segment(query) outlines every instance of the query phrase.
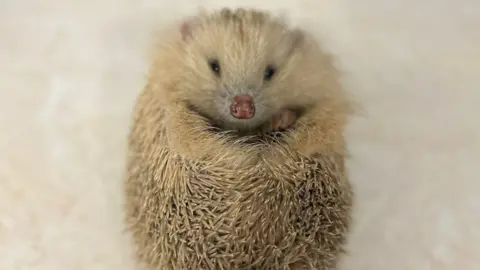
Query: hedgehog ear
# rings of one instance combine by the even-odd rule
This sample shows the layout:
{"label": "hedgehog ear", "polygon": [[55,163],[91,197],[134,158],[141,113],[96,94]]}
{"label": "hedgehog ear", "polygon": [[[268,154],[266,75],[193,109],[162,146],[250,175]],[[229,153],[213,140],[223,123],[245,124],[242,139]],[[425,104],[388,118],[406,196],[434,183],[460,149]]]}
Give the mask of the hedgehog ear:
{"label": "hedgehog ear", "polygon": [[199,19],[197,18],[189,18],[187,19],[181,23],[179,31],[180,31],[181,37],[183,41],[187,41],[189,40],[193,37],[193,33],[194,29],[199,23]]}
{"label": "hedgehog ear", "polygon": [[299,47],[302,47],[306,39],[304,31],[303,31],[300,29],[294,29],[291,33],[292,42],[291,43],[291,48],[290,53],[292,53],[296,51]]}

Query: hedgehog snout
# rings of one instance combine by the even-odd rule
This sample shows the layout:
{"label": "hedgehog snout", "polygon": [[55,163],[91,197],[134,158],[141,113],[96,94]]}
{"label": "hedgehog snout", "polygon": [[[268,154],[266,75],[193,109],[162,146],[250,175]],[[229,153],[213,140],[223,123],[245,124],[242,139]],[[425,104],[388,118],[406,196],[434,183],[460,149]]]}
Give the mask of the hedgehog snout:
{"label": "hedgehog snout", "polygon": [[253,99],[250,95],[246,94],[241,94],[234,97],[230,108],[231,114],[234,117],[238,119],[250,119],[254,117],[255,113],[255,104]]}

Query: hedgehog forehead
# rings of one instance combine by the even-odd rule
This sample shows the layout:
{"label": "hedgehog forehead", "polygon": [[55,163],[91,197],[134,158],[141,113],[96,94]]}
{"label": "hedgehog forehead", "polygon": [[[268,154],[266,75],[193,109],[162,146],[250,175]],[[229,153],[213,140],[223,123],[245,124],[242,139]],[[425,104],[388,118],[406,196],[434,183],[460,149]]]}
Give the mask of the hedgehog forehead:
{"label": "hedgehog forehead", "polygon": [[220,12],[213,15],[201,18],[193,25],[191,42],[187,42],[189,62],[198,67],[195,72],[206,78],[210,75],[210,71],[205,64],[214,61],[219,61],[223,82],[230,81],[237,83],[241,81],[256,84],[262,81],[264,71],[271,66],[284,70],[293,70],[287,67],[296,38],[293,31],[282,21],[263,13],[250,12],[241,10],[236,12],[228,11]]}
{"label": "hedgehog forehead", "polygon": [[227,8],[222,10],[211,15],[207,20],[219,25],[240,26],[253,27],[264,26],[270,24],[279,23],[274,19],[267,13],[262,12],[254,10],[249,10],[241,9],[231,10]]}
{"label": "hedgehog forehead", "polygon": [[210,24],[204,25],[203,29],[198,33],[197,43],[202,49],[207,57],[216,58],[232,64],[247,65],[253,68],[259,65],[263,65],[268,64],[265,62],[281,61],[282,54],[275,53],[281,50],[281,46],[288,43],[284,43],[285,39],[289,37],[287,30],[277,25],[271,24],[249,24],[246,22],[228,22],[223,24],[210,22]]}

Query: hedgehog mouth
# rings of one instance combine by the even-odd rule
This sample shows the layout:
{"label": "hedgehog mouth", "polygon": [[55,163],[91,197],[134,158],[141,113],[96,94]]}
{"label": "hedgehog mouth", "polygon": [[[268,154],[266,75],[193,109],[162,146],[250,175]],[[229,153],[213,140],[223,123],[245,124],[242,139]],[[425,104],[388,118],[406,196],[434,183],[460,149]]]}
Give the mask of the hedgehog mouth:
{"label": "hedgehog mouth", "polygon": [[192,104],[188,104],[187,106],[190,111],[195,114],[200,116],[205,119],[209,126],[208,131],[217,134],[223,134],[228,135],[232,137],[242,138],[248,137],[254,140],[260,139],[273,138],[277,139],[282,137],[288,133],[293,131],[297,128],[296,122],[302,117],[303,117],[307,110],[306,107],[293,106],[284,108],[294,112],[296,119],[295,123],[291,125],[286,128],[274,131],[265,130],[264,127],[270,123],[270,118],[254,126],[247,126],[243,128],[231,129],[225,128],[220,121],[203,113],[200,109]]}

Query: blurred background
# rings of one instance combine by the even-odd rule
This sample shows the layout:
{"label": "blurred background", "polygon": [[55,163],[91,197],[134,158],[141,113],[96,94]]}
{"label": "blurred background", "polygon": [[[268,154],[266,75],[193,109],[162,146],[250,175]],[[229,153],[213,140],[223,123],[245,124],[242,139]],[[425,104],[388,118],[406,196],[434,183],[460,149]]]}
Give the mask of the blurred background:
{"label": "blurred background", "polygon": [[346,270],[478,270],[480,263],[480,120],[480,6],[479,0],[409,0],[397,1],[375,0],[266,0],[262,1],[206,0],[115,0],[80,1],[42,0],[0,0],[0,270],[87,270],[133,270],[132,247],[122,228],[122,186],[124,167],[124,152],[131,112],[136,96],[143,86],[148,65],[147,47],[151,44],[153,30],[163,24],[190,14],[199,8],[238,7],[254,7],[285,14],[292,22],[313,32],[334,56],[341,71],[344,86],[363,105],[363,114],[356,117],[348,127],[347,138],[352,157],[348,162],[351,178],[357,194],[353,230],[349,238],[348,255],[343,258],[340,268]]}

